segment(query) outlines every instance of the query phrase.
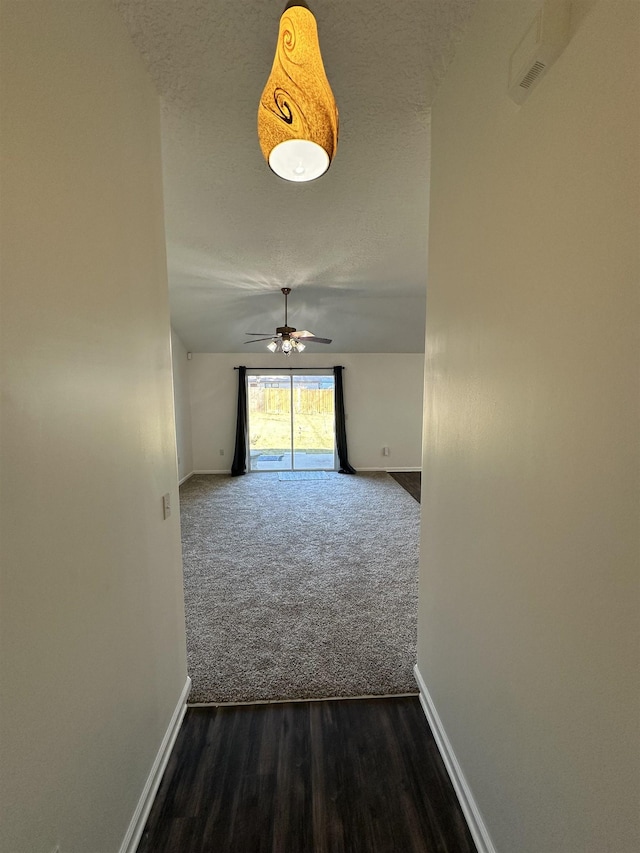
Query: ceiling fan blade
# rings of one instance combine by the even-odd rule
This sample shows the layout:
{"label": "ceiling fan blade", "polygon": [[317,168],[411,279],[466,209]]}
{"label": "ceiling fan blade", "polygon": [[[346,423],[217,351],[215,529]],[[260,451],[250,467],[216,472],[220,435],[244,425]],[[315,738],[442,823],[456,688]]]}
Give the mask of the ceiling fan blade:
{"label": "ceiling fan blade", "polygon": [[304,342],[312,342],[326,344],[330,344],[332,341],[332,339],[328,339],[315,336],[306,336],[300,340]]}
{"label": "ceiling fan blade", "polygon": [[253,340],[245,341],[245,345],[270,340],[277,344],[279,348],[284,340],[290,338],[294,343],[294,348],[297,340],[301,345],[301,349],[305,348],[301,344],[308,342],[327,344],[332,344],[332,339],[318,337],[308,330],[298,331],[288,326],[287,298],[292,289],[285,287],[281,289],[285,299],[284,326],[278,328],[275,334],[259,333],[245,333],[246,336],[254,338]]}

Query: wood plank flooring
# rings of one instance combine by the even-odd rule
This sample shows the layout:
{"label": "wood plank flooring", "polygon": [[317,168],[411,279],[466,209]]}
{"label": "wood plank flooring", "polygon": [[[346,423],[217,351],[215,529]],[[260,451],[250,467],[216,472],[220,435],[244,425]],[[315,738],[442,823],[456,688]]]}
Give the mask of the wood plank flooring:
{"label": "wood plank flooring", "polygon": [[225,707],[189,708],[138,849],[140,853],[370,853],[475,853],[475,848],[417,697],[393,698],[290,703]]}
{"label": "wood plank flooring", "polygon": [[420,503],[421,497],[421,472],[389,472],[390,476],[393,478]]}

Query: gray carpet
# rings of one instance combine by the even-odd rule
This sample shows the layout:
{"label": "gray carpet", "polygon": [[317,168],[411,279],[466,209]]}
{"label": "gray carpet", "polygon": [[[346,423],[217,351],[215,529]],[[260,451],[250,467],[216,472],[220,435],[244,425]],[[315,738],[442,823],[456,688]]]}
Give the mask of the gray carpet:
{"label": "gray carpet", "polygon": [[387,474],[329,475],[327,479],[284,484],[271,472],[233,478],[225,475],[196,475],[180,488],[185,584],[188,666],[193,683],[190,703],[236,702],[416,693],[412,670],[416,657],[419,504]]}
{"label": "gray carpet", "polygon": [[278,480],[284,482],[329,479],[329,474],[325,471],[284,471],[282,472],[278,472]]}

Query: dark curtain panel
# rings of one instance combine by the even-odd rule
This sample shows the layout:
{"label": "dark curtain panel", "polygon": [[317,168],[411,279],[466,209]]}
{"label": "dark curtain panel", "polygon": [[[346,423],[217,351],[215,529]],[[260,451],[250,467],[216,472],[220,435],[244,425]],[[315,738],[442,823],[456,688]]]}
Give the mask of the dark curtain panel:
{"label": "dark curtain panel", "polygon": [[237,413],[236,436],[234,457],[231,470],[232,476],[238,476],[246,473],[247,443],[247,407],[246,384],[246,367],[242,366],[238,368],[238,392]]}
{"label": "dark curtain panel", "polygon": [[339,469],[339,473],[352,474],[356,474],[355,470],[350,464],[348,460],[347,440],[345,422],[345,410],[344,405],[342,367],[340,366],[333,367],[335,382],[335,427],[337,451],[340,465]]}

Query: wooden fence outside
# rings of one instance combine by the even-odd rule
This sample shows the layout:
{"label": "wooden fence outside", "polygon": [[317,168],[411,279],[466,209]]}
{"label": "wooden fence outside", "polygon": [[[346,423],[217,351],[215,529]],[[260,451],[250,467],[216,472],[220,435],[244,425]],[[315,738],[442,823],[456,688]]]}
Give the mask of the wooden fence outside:
{"label": "wooden fence outside", "polygon": [[[293,405],[295,414],[316,415],[334,415],[334,394],[333,389],[319,389],[293,388]],[[291,391],[287,388],[249,388],[249,395],[250,411],[268,414],[286,414],[290,413],[291,397]]]}

